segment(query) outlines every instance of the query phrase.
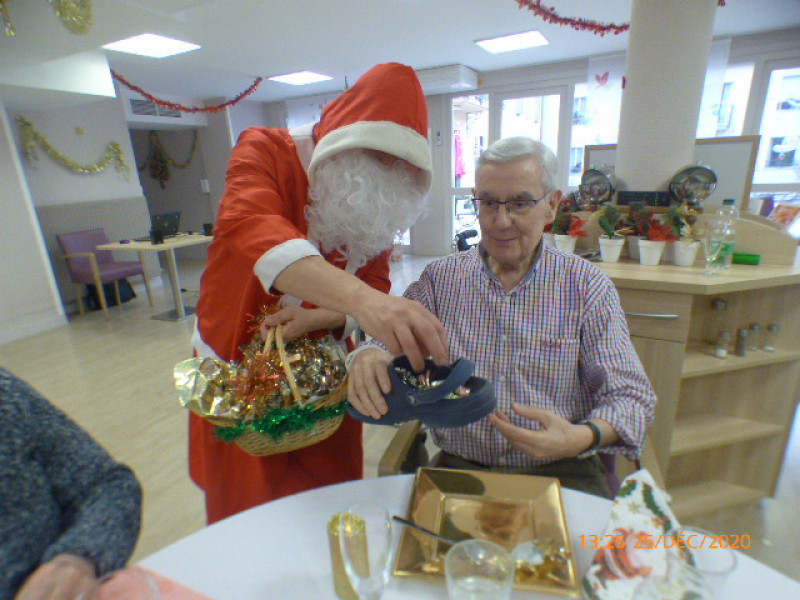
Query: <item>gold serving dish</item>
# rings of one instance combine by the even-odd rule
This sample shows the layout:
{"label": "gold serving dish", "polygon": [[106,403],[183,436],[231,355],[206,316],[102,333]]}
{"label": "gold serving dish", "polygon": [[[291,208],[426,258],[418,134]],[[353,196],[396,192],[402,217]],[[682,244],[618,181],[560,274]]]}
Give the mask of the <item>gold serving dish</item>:
{"label": "gold serving dish", "polygon": [[[406,517],[410,521],[452,540],[478,538],[490,540],[513,552],[534,542],[544,553],[544,561],[537,564],[517,560],[514,588],[580,598],[579,585],[565,520],[559,480],[554,478],[476,471],[422,468],[417,471]],[[409,528],[404,528],[395,559],[393,574],[400,577],[444,577],[444,556],[450,545]]]}

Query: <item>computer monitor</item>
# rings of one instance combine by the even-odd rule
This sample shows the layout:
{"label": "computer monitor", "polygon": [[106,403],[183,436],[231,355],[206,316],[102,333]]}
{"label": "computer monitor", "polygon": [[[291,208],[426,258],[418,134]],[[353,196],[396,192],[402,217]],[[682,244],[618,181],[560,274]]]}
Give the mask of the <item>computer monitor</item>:
{"label": "computer monitor", "polygon": [[171,212],[152,215],[151,220],[151,229],[155,231],[161,231],[165,237],[174,236],[178,233],[181,213],[178,211]]}

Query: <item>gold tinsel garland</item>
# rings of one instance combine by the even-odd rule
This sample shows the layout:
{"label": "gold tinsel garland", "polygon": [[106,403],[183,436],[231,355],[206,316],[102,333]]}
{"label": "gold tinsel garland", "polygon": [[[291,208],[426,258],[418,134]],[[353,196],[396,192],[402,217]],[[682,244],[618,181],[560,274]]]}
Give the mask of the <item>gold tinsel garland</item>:
{"label": "gold tinsel garland", "polygon": [[19,126],[23,145],[23,152],[26,159],[31,160],[39,160],[36,148],[37,143],[48,156],[72,172],[83,175],[93,175],[98,174],[104,170],[113,162],[118,173],[127,179],[131,170],[124,159],[121,145],[116,142],[110,142],[102,158],[95,163],[83,165],[74,161],[61,152],[42,134],[36,128],[26,117],[20,115],[15,119]]}
{"label": "gold tinsel garland", "polygon": [[185,169],[190,165],[196,153],[198,136],[196,130],[193,131],[192,143],[186,160],[182,162],[178,162],[173,159],[167,151],[156,131],[152,130],[149,133],[149,144],[147,153],[147,157],[142,165],[137,165],[137,169],[140,173],[149,166],[151,177],[159,182],[162,189],[165,189],[165,183],[170,177],[169,169],[170,165],[179,169]]}
{"label": "gold tinsel garland", "polygon": [[64,26],[70,32],[83,35],[88,33],[93,23],[92,16],[92,0],[48,0]]}
{"label": "gold tinsel garland", "polygon": [[[91,28],[93,23],[92,14],[92,0],[47,0],[66,29],[71,32],[77,34],[87,34]],[[0,0],[0,18],[3,22],[5,35],[14,36],[16,31],[11,22],[6,0]]]}

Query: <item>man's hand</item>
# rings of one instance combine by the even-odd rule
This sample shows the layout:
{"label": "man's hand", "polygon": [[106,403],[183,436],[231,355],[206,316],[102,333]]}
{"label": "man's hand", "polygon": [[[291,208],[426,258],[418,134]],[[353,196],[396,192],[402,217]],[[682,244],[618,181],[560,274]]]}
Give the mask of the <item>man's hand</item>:
{"label": "man's hand", "polygon": [[355,302],[351,313],[364,331],[384,344],[392,355],[405,354],[416,372],[422,371],[425,365],[425,356],[431,356],[436,364],[445,366],[448,356],[448,344],[444,327],[438,319],[420,303],[401,297],[387,295],[366,287],[368,292],[361,302]]}
{"label": "man's hand", "polygon": [[94,566],[84,558],[70,554],[59,554],[48,562],[42,565],[31,574],[17,594],[14,600],[95,600],[99,593],[99,583],[95,575]]}
{"label": "man's hand", "polygon": [[329,264],[320,256],[309,256],[291,263],[274,279],[273,288],[319,306],[354,317],[364,331],[384,344],[393,355],[406,354],[414,370],[421,371],[424,367],[424,358],[430,355],[438,365],[445,365],[448,358],[448,344],[443,325],[436,317],[421,304],[405,298],[385,294],[371,287],[357,278]]}
{"label": "man's hand", "polygon": [[268,316],[264,319],[261,331],[262,337],[266,338],[266,328],[284,324],[283,338],[286,342],[291,341],[311,332],[321,330],[330,330],[345,327],[345,315],[321,308],[311,309],[304,308],[298,305],[286,307],[273,314]]}
{"label": "man's hand", "polygon": [[501,434],[518,450],[536,459],[557,457],[561,458],[575,456],[586,450],[591,446],[593,439],[591,430],[584,425],[573,424],[552,411],[514,403],[511,408],[519,416],[538,422],[541,426],[541,430],[531,430],[512,425],[507,415],[500,411],[489,416],[490,421]]}
{"label": "man's hand", "polygon": [[348,385],[348,400],[355,409],[371,418],[378,419],[389,411],[383,396],[391,391],[391,382],[387,371],[393,357],[379,348],[365,348],[359,352],[350,366]]}

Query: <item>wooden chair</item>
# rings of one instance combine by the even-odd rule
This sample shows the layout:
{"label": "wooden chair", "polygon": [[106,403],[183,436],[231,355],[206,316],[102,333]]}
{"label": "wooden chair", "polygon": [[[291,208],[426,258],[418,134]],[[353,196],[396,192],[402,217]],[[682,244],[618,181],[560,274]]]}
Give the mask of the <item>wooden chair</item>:
{"label": "wooden chair", "polygon": [[118,280],[135,275],[142,275],[145,285],[150,305],[154,306],[149,282],[141,254],[139,261],[116,261],[111,251],[97,250],[97,246],[108,243],[108,237],[103,229],[92,229],[90,230],[61,234],[57,235],[58,242],[65,254],[60,257],[66,260],[71,280],[76,285],[79,314],[83,314],[82,289],[83,284],[93,284],[96,288],[100,305],[105,315],[109,315],[103,284],[113,282],[117,304],[121,304]]}
{"label": "wooden chair", "polygon": [[[391,440],[378,463],[378,476],[394,475],[404,472],[413,472],[419,467],[426,465],[427,457],[420,461],[412,453],[419,453],[420,435],[424,435],[421,429],[421,421],[409,421],[398,427],[397,431]],[[665,483],[650,440],[647,437],[641,457],[635,461],[631,461],[624,457],[605,454],[600,455],[609,473],[609,484],[615,494],[619,486],[619,481],[629,474],[641,468],[647,468],[657,484],[664,490]]]}

